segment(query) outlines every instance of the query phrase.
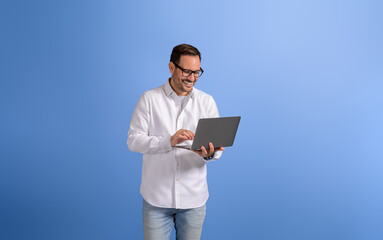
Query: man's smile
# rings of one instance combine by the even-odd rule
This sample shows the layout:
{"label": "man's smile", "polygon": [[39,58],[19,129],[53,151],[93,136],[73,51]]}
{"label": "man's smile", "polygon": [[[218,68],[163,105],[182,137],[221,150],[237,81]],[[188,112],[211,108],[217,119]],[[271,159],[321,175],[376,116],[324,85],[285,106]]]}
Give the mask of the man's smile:
{"label": "man's smile", "polygon": [[192,87],[193,85],[196,81],[193,81],[193,82],[189,80],[185,79],[183,79],[182,82],[188,87]]}

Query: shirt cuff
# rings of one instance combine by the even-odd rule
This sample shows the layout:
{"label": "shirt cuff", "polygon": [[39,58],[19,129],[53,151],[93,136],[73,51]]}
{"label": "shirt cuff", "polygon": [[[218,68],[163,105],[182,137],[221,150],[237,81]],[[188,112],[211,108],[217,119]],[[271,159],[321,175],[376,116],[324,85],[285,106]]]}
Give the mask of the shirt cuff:
{"label": "shirt cuff", "polygon": [[171,151],[174,148],[171,145],[170,138],[171,140],[171,136],[165,136],[167,137],[162,137],[160,145],[160,148],[165,152]]}
{"label": "shirt cuff", "polygon": [[206,162],[204,163],[211,162],[217,160],[221,157],[222,153],[222,151],[217,151],[211,156],[214,157],[208,160],[205,160],[204,158],[202,159]]}

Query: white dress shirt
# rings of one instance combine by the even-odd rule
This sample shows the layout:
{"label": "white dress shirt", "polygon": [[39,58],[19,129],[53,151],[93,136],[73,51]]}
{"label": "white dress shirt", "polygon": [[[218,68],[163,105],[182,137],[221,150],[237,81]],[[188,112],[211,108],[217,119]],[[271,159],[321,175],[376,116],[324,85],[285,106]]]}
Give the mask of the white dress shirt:
{"label": "white dress shirt", "polygon": [[[140,191],[144,199],[150,204],[158,207],[184,209],[194,208],[203,206],[206,202],[208,198],[207,174],[206,161],[199,155],[189,150],[172,147],[170,141],[171,136],[181,129],[185,129],[195,132],[199,118],[219,117],[219,113],[215,101],[211,96],[195,88],[190,92],[184,100],[180,99],[173,90],[168,81],[162,86],[145,92],[140,98],[133,113],[130,125],[127,144],[131,151],[143,153],[142,181]],[[214,155],[213,161],[218,159],[222,153],[218,151]],[[185,145],[191,145],[191,139],[181,144]]]}

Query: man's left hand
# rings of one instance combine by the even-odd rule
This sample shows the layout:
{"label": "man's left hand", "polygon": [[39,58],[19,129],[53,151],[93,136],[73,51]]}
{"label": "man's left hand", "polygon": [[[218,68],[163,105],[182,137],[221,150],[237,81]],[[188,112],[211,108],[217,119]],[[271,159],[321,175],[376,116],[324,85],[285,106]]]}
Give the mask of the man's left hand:
{"label": "man's left hand", "polygon": [[211,157],[214,153],[216,151],[224,151],[225,149],[224,147],[214,148],[213,144],[210,141],[209,146],[209,150],[207,151],[204,146],[201,146],[201,150],[191,150],[194,152],[200,155],[201,157],[206,158]]}

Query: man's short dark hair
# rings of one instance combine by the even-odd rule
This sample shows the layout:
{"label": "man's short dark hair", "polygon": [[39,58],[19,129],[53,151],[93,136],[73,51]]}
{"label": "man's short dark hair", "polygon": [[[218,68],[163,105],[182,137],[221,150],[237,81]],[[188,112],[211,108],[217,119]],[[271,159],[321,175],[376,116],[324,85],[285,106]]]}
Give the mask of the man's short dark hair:
{"label": "man's short dark hair", "polygon": [[201,55],[198,49],[191,45],[187,44],[181,44],[174,47],[172,52],[171,55],[170,61],[174,63],[179,64],[180,59],[182,55],[198,56],[201,62]]}

